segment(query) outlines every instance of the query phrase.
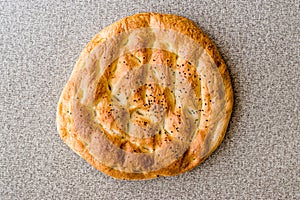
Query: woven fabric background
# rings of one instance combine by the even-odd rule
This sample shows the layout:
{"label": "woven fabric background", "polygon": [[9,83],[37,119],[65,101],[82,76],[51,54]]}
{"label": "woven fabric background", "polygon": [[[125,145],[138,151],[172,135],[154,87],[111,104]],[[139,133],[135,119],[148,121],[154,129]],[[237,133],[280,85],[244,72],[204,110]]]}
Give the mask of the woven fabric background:
{"label": "woven fabric background", "polygon": [[[24,1],[0,0],[0,190],[0,199],[300,199],[300,129],[299,125],[300,91],[299,55],[300,39],[300,5],[298,0],[239,1],[235,0],[175,1],[122,0],[58,1],[51,0],[37,1]],[[235,104],[230,124],[223,143],[203,164],[191,171],[175,177],[160,178],[147,181],[121,181],[115,180],[97,171],[64,144],[57,133],[55,119],[58,99],[65,84],[81,51],[90,39],[104,27],[121,18],[136,13],[149,11],[182,15],[196,22],[211,38],[216,44],[228,66],[232,80],[235,96]]]}

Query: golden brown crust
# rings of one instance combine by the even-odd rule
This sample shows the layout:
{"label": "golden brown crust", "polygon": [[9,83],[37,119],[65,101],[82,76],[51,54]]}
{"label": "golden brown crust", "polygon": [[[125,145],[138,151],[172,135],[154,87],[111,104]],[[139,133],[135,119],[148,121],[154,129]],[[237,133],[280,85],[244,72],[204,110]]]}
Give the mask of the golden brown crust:
{"label": "golden brown crust", "polygon": [[[222,141],[230,118],[233,104],[233,94],[229,74],[224,62],[212,41],[191,21],[185,18],[175,15],[151,13],[143,13],[127,17],[105,28],[93,38],[91,42],[85,47],[78,60],[70,78],[62,93],[58,106],[57,117],[58,130],[63,141],[97,169],[115,178],[126,179],[148,179],[160,176],[169,176],[179,174],[196,167],[212,153]],[[171,35],[175,33],[181,35],[177,38],[189,38],[193,42],[189,43],[187,50],[196,44],[205,51],[198,56],[203,56],[202,64],[217,68],[215,72],[201,71],[195,66],[196,60],[188,55],[184,60],[174,52],[167,51],[171,48],[175,51],[181,48],[168,43],[164,44],[145,44],[144,48],[137,48],[121,53],[115,60],[112,56],[107,68],[95,67],[103,65],[99,59],[99,46],[110,40],[105,48],[109,49],[116,42],[115,47],[120,47],[120,42],[110,39],[117,36],[121,38],[130,37],[135,30],[140,30],[138,34],[143,34],[145,29],[147,34],[153,33],[157,41],[163,34],[155,32],[155,30],[166,31]],[[145,74],[151,77],[150,66],[168,66],[169,69],[157,69],[162,75],[160,84],[146,83],[148,79],[143,79]],[[113,96],[127,90],[131,86],[135,88],[130,96],[125,100],[126,106],[122,105],[122,97],[118,106],[114,106]],[[120,85],[118,81],[129,71],[133,72],[132,78],[135,82],[142,81],[135,86],[131,80],[124,79],[121,86],[125,88],[119,93],[115,93],[111,87],[116,88]],[[175,86],[191,93],[177,97]],[[156,115],[154,122],[149,113],[165,113],[164,116]],[[195,116],[201,118],[195,125],[191,125]],[[134,125],[128,128],[121,126],[129,122]],[[103,156],[104,152],[112,152],[109,158]],[[184,84],[180,85],[179,79],[182,75]],[[188,130],[196,130],[194,135],[190,134]],[[135,135],[129,135],[128,130],[134,131]],[[151,135],[146,136],[142,134],[143,130]],[[177,105],[182,98],[182,108]],[[178,154],[165,149],[174,149]],[[129,43],[137,39],[127,39]],[[162,110],[155,112],[157,106]],[[164,160],[158,156],[169,157]],[[110,134],[111,130],[118,134]],[[163,124],[159,121],[167,120]],[[127,109],[128,113],[121,111]],[[134,69],[144,69],[139,71]]]}

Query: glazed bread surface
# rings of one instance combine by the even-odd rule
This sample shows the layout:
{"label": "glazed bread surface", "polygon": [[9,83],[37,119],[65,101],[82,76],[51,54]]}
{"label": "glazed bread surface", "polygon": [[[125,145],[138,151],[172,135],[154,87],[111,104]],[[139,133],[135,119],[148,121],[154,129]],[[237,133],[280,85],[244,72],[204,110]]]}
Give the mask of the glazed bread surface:
{"label": "glazed bread surface", "polygon": [[171,176],[185,172],[197,166],[209,156],[222,141],[231,115],[233,100],[232,89],[228,71],[225,64],[212,41],[191,21],[183,17],[168,14],[148,13],[142,13],[124,18],[100,31],[83,50],[62,93],[58,104],[57,117],[57,124],[59,133],[63,141],[78,154],[99,170],[115,178],[124,179],[148,179],[160,176]]}

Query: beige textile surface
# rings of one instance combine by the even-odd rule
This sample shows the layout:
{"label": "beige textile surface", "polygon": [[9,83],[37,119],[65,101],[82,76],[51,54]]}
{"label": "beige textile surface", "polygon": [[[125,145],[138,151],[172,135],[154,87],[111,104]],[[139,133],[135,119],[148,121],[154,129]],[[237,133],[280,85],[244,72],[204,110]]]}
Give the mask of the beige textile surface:
{"label": "beige textile surface", "polygon": [[[298,0],[286,1],[148,1],[78,1],[63,2],[54,1],[1,1],[0,2],[0,130],[0,199],[186,199],[300,199],[299,126],[299,101],[300,97],[299,84],[300,9]],[[157,12],[181,15],[194,21],[205,31],[216,44],[226,63],[231,75],[235,98],[233,113],[224,141],[216,151],[203,164],[191,171],[178,176],[145,181],[117,181],[99,172],[67,147],[61,140],[56,129],[55,116],[58,99],[62,89],[68,79],[80,52],[91,38],[104,27],[121,18],[140,12]]]}

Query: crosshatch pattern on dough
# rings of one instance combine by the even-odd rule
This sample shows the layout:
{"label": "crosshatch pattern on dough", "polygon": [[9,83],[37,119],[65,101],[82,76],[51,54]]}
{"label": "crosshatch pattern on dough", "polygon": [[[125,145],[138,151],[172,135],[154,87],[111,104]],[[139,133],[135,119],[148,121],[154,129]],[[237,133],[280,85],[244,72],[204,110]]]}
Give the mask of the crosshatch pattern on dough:
{"label": "crosshatch pattern on dough", "polygon": [[57,119],[58,130],[63,141],[97,169],[115,178],[124,179],[148,179],[160,176],[170,176],[180,174],[197,166],[211,154],[222,141],[230,118],[233,101],[233,95],[229,75],[225,65],[215,46],[203,32],[191,21],[185,18],[174,15],[151,13],[144,13],[127,17],[107,27],[98,33],[85,48],[78,59],[71,76],[64,89],[58,104]]}

